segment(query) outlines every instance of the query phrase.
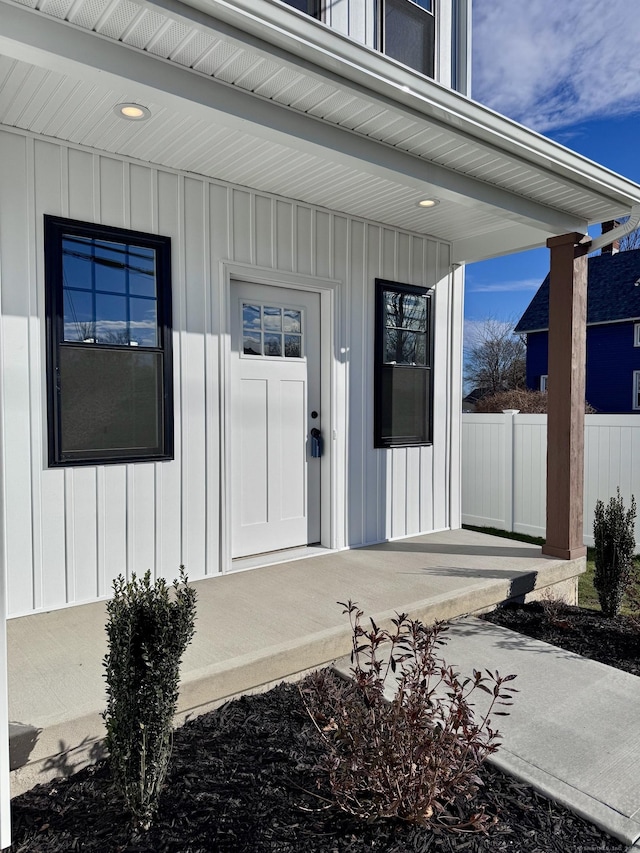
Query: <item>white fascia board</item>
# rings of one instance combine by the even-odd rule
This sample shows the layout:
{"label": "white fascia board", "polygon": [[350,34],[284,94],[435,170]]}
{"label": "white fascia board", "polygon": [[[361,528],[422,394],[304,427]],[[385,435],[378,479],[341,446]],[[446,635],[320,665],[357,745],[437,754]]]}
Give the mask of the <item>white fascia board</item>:
{"label": "white fascia board", "polygon": [[467,206],[489,205],[514,224],[522,224],[545,231],[546,236],[576,231],[586,233],[586,221],[454,171],[292,109],[241,91],[235,87],[132,47],[17,5],[0,1],[2,26],[0,30],[0,52],[11,57],[65,73],[80,75],[98,85],[115,87],[119,90],[135,85],[135,94],[147,92],[149,98],[208,120],[218,115],[222,123],[245,132],[249,129],[260,137],[324,158],[329,151],[331,160],[406,184],[419,192],[423,186],[436,187],[440,196]]}
{"label": "white fascia board", "polygon": [[321,67],[420,115],[435,119],[475,139],[548,172],[601,195],[625,212],[635,203],[640,203],[640,185],[608,169],[458,93],[408,69],[399,63],[331,29],[322,23],[274,0],[184,0],[182,4],[171,0],[159,0],[155,5],[177,13],[187,5],[253,36],[299,57],[311,67]]}

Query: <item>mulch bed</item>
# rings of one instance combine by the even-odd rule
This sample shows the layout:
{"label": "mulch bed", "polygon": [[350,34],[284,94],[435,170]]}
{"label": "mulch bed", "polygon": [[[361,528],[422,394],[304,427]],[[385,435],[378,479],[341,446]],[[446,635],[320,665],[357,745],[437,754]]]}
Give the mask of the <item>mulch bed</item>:
{"label": "mulch bed", "polygon": [[[627,848],[565,809],[546,800],[525,785],[487,765],[480,771],[484,786],[466,808],[475,812],[480,804],[499,819],[487,834],[438,832],[395,822],[361,823],[332,807],[325,779],[316,771],[322,748],[294,685],[281,685],[265,694],[242,698],[187,723],[176,732],[170,773],[162,796],[158,817],[149,831],[139,834],[133,831],[114,792],[104,762],[68,779],[37,787],[13,801],[14,853],[66,853],[80,851],[148,853],[267,853],[469,853],[591,853],[595,851],[622,853]],[[576,627],[550,625],[541,607],[529,607],[520,612],[500,610],[490,619],[548,641],[571,638],[571,649],[608,662],[630,664],[629,655],[635,654],[635,674],[639,674],[637,638],[623,631],[626,641],[617,642],[611,624],[581,610],[563,618]]]}

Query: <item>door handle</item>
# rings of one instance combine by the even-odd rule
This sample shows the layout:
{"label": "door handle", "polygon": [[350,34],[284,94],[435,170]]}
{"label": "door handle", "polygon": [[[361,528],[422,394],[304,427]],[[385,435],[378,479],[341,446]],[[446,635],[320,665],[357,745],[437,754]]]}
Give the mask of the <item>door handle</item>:
{"label": "door handle", "polygon": [[311,458],[320,458],[323,453],[323,440],[320,429],[313,427],[310,432],[310,442]]}

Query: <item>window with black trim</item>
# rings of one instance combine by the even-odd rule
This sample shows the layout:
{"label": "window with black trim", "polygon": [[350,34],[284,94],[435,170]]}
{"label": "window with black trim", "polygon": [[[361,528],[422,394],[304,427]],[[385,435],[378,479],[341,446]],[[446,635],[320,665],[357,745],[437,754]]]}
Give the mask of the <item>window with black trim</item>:
{"label": "window with black trim", "polygon": [[55,466],[173,459],[173,397],[172,386],[170,238],[54,217],[45,215],[45,276],[48,350],[47,359],[49,448],[49,464]]}
{"label": "window with black trim", "polygon": [[402,284],[376,279],[374,419],[374,447],[385,447],[430,444],[432,440],[432,291],[426,288]]}

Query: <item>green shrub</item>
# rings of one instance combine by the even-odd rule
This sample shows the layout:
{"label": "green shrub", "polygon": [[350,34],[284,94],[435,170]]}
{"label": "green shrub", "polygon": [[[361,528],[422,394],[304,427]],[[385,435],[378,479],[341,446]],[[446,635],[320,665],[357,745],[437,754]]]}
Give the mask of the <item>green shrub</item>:
{"label": "green shrub", "polygon": [[[479,831],[495,820],[480,810],[464,816],[464,802],[469,800],[481,783],[476,771],[488,756],[498,749],[498,732],[491,728],[490,715],[507,713],[494,708],[510,704],[514,690],[504,684],[516,677],[473,671],[473,677],[460,681],[458,674],[441,659],[438,653],[448,627],[440,622],[430,628],[399,613],[390,631],[379,629],[372,619],[370,631],[361,626],[362,611],[352,601],[344,605],[352,625],[352,680],[340,679],[324,669],[303,680],[300,690],[310,715],[327,747],[327,757],[324,765],[336,804],[343,810],[362,819],[395,818],[418,824]],[[477,689],[491,695],[490,708],[478,724],[467,699]],[[391,673],[397,681],[397,691],[392,699],[384,699],[384,680]]]}
{"label": "green shrub", "polygon": [[623,501],[618,486],[617,497],[612,497],[606,507],[601,500],[597,501],[594,520],[595,564],[594,585],[597,591],[602,613],[608,617],[614,617],[619,613],[623,597],[633,574],[635,543],[634,524],[636,516],[636,502],[632,494],[630,510],[625,511]]}
{"label": "green shrub", "polygon": [[121,575],[114,582],[114,598],[107,603],[108,652],[104,660],[108,704],[104,716],[107,732],[105,743],[116,789],[120,792],[130,813],[141,827],[148,828],[155,812],[171,755],[174,717],[177,705],[180,661],[194,633],[196,592],[188,583],[184,568],[180,566],[180,580],[174,580],[172,592],[163,579],[158,579],[152,586],[149,572],[140,580],[134,575],[128,584]]}

